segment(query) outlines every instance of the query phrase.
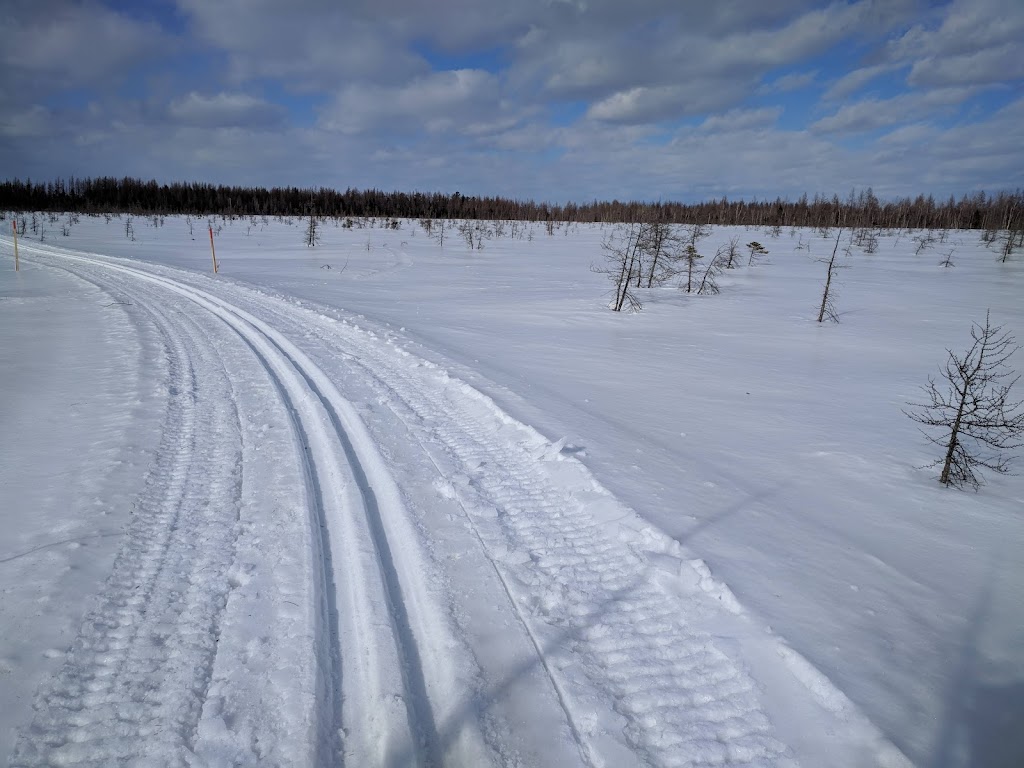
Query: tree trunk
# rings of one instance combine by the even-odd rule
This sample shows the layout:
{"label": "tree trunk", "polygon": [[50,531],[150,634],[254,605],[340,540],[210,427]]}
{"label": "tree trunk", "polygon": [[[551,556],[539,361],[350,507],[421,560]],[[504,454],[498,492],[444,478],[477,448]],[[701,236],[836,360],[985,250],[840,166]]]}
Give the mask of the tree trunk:
{"label": "tree trunk", "polygon": [[950,485],[950,477],[953,459],[960,429],[964,409],[969,389],[969,382],[965,381],[961,396],[957,414],[953,425],[942,471],[940,475],[940,483],[946,485]]}
{"label": "tree trunk", "polygon": [[833,253],[828,265],[828,269],[827,278],[817,322],[822,324],[827,307],[834,261],[842,233],[841,229],[837,238]]}

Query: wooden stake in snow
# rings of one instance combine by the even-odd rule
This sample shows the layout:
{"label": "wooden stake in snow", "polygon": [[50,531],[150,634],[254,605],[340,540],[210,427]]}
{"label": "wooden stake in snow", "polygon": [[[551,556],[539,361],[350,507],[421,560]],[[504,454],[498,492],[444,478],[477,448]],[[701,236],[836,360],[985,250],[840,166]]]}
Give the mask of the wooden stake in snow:
{"label": "wooden stake in snow", "polygon": [[19,264],[18,245],[17,240],[17,225],[16,220],[12,220],[12,226],[14,246],[14,250],[15,268],[17,272],[20,269]]}
{"label": "wooden stake in snow", "polygon": [[211,251],[213,266],[213,271],[216,275],[218,272],[218,266],[216,258],[214,242],[214,234],[211,224],[209,227],[209,234],[211,247]]}

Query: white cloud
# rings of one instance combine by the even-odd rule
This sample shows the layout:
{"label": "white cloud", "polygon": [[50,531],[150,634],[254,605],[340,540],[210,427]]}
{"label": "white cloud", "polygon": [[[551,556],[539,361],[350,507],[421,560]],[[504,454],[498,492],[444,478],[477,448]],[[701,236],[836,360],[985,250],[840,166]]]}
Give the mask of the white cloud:
{"label": "white cloud", "polygon": [[800,90],[812,85],[816,81],[818,74],[817,69],[812,71],[797,73],[791,73],[778,78],[772,82],[764,84],[758,91],[763,94],[784,93]]}
{"label": "white cloud", "polygon": [[174,47],[173,39],[154,24],[137,21],[97,3],[49,2],[16,1],[7,3],[4,9],[4,38],[0,50],[0,62],[7,76],[19,75],[20,87],[16,92],[36,84],[60,87],[88,85],[108,86],[116,83],[139,62],[166,53]]}
{"label": "white cloud", "polygon": [[1018,42],[1005,44],[969,53],[943,57],[929,57],[915,62],[907,79],[909,84],[915,86],[984,85],[1024,79],[1024,44]]}
{"label": "white cloud", "polygon": [[320,126],[325,129],[350,134],[379,130],[398,132],[414,132],[422,128],[435,132],[447,130],[462,131],[472,124],[478,133],[483,120],[501,113],[500,85],[494,76],[484,71],[469,69],[434,73],[398,86],[353,84],[342,89],[333,102],[321,115]]}
{"label": "white cloud", "polygon": [[[505,4],[479,0],[291,0],[176,0],[187,30],[182,38],[90,0],[9,0],[17,32],[0,51],[0,65],[16,76],[0,84],[0,164],[14,175],[124,174],[250,183],[440,189],[554,199],[797,194],[873,185],[877,194],[951,190],[1024,174],[1024,145],[1010,111],[988,118],[980,99],[975,123],[946,131],[932,122],[984,87],[1015,87],[1024,68],[1024,4],[1016,0],[962,0],[922,11],[914,0],[823,0],[811,7],[801,0],[689,2],[674,0],[519,0]],[[782,130],[778,119],[799,120],[802,108],[785,94],[810,86],[828,86],[818,121],[803,130]],[[838,46],[858,48],[858,67],[829,83],[807,68]],[[313,128],[302,128],[286,104],[264,95],[281,91],[307,93],[319,117]],[[170,50],[226,65],[214,71],[182,71],[178,59],[159,59]],[[889,133],[863,150],[843,146],[847,135],[883,128]],[[145,89],[126,100],[121,89],[126,72],[146,75]],[[885,85],[912,89],[892,98],[864,98],[887,77]],[[88,107],[62,106],[68,87]],[[696,118],[688,128],[668,128],[684,117]]]}
{"label": "white cloud", "polygon": [[783,112],[782,107],[768,107],[752,110],[732,110],[720,115],[714,115],[708,118],[701,124],[700,129],[709,132],[719,132],[742,131],[767,128],[774,125]]}
{"label": "white cloud", "polygon": [[33,105],[29,109],[0,118],[0,135],[10,138],[36,137],[50,134],[54,130],[53,117],[51,111],[39,105]]}
{"label": "white cloud", "polygon": [[394,83],[429,69],[425,62],[408,48],[407,41],[397,36],[394,24],[388,22],[380,7],[375,18],[363,17],[356,4],[303,0],[283,3],[272,0],[178,0],[179,7],[190,19],[194,35],[202,42],[228,55],[228,78],[236,84],[259,78],[269,78],[282,81],[295,90],[315,90],[335,87],[352,80]]}
{"label": "white cloud", "polygon": [[843,99],[860,90],[868,83],[892,70],[889,65],[874,65],[856,69],[837,79],[823,95],[823,99],[833,101]]}
{"label": "white cloud", "polygon": [[905,61],[928,57],[941,57],[962,55],[1010,43],[1020,45],[1024,34],[1024,6],[1017,0],[956,0],[947,7],[939,25],[934,28],[927,24],[916,24],[903,35],[890,43],[888,52],[893,61]]}
{"label": "white cloud", "polygon": [[810,130],[821,133],[836,133],[841,134],[863,132],[907,122],[925,119],[944,109],[958,105],[977,91],[971,88],[944,88],[925,92],[912,92],[888,99],[867,99],[843,106],[834,114],[821,119],[810,126]]}
{"label": "white cloud", "polygon": [[[694,19],[677,11],[659,20],[647,36],[632,33],[642,21],[642,16],[620,27],[608,26],[593,35],[588,28],[559,30],[533,28],[527,40],[520,41],[520,57],[509,76],[514,83],[539,84],[552,99],[585,99],[593,102],[588,116],[601,120],[630,121],[657,120],[734,107],[756,91],[766,75],[779,69],[796,66],[840,41],[890,27],[906,17],[906,2],[886,2],[881,13],[877,4],[864,0],[850,4],[834,3],[822,8],[799,12],[790,7],[766,24],[757,24],[737,13],[725,13],[734,23],[710,35],[708,27],[718,20]],[[804,86],[811,79],[805,75],[792,75],[779,81],[780,88]],[[738,5],[729,2],[725,7],[734,11]]]}
{"label": "white cloud", "polygon": [[718,90],[710,90],[703,84],[694,83],[683,85],[648,87],[639,87],[619,92],[593,104],[588,110],[587,116],[595,120],[625,123],[645,123],[684,116],[700,114],[735,103],[741,97],[744,83],[730,84],[724,83]]}
{"label": "white cloud", "polygon": [[442,132],[419,137],[416,142],[382,141],[374,132],[354,134],[290,128],[275,132],[149,123],[124,115],[121,127],[91,134],[86,126],[80,131],[94,140],[85,154],[61,137],[25,136],[0,142],[0,162],[9,168],[14,154],[23,159],[17,175],[48,178],[53,168],[74,169],[76,175],[119,173],[167,179],[198,178],[215,182],[373,187],[388,189],[461,191],[466,194],[500,194],[554,201],[600,199],[689,199],[716,196],[798,197],[802,192],[829,194],[872,185],[878,196],[961,193],[981,186],[990,190],[1018,186],[1024,172],[1024,99],[993,116],[951,129],[916,124],[900,126],[877,143],[855,150],[837,145],[828,134],[780,129],[768,112],[749,110],[676,131],[668,141],[658,140],[649,127],[586,122],[553,129],[538,117],[504,133],[474,138]]}
{"label": "white cloud", "polygon": [[183,97],[171,102],[166,112],[174,121],[185,124],[204,127],[229,127],[240,126],[263,129],[283,126],[286,112],[281,107],[242,93],[219,93],[208,97],[194,91]]}

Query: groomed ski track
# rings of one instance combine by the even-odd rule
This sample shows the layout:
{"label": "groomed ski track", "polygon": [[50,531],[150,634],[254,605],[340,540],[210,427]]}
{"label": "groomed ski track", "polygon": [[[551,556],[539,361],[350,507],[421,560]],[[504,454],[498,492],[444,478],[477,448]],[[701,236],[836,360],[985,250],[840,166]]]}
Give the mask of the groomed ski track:
{"label": "groomed ski track", "polygon": [[[153,323],[164,339],[168,403],[162,440],[109,581],[87,618],[63,668],[39,695],[34,721],[18,742],[12,765],[89,764],[396,766],[563,765],[603,766],[794,765],[809,755],[833,754],[833,765],[904,765],[904,760],[841,695],[775,638],[767,635],[751,645],[749,621],[704,567],[610,496],[581,464],[467,385],[349,318],[229,282],[163,267],[25,243],[20,248],[29,266],[66,270],[103,288],[138,322]],[[766,681],[782,699],[829,732],[800,735],[769,720],[764,703]]]}

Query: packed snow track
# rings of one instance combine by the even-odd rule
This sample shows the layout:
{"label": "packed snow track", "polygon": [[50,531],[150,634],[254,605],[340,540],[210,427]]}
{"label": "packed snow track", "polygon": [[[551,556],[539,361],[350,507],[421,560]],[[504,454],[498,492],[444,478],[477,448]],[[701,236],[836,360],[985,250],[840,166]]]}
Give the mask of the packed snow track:
{"label": "packed snow track", "polygon": [[63,269],[102,288],[134,322],[150,324],[163,339],[165,403],[162,436],[112,570],[59,671],[38,693],[33,720],[17,742],[11,765],[112,765],[585,766],[796,765],[830,755],[831,766],[904,765],[903,757],[842,696],[775,637],[757,628],[704,566],[609,495],[570,452],[503,414],[488,398],[374,330],[342,317],[222,279],[126,260],[25,243],[20,247],[28,269]]}

